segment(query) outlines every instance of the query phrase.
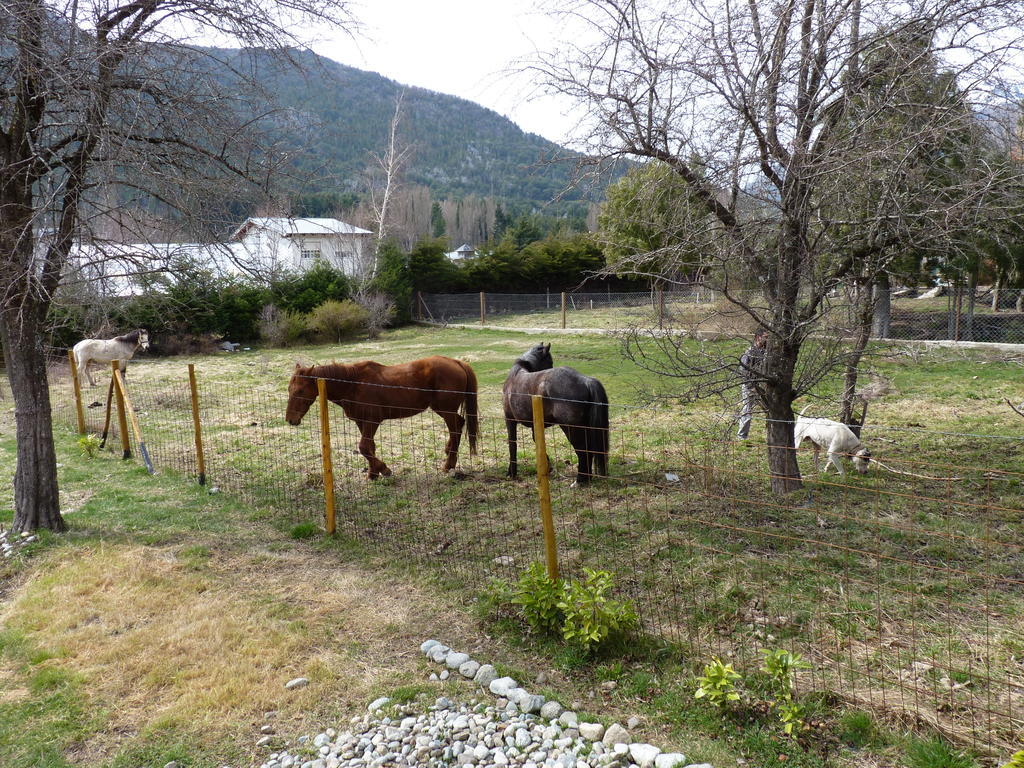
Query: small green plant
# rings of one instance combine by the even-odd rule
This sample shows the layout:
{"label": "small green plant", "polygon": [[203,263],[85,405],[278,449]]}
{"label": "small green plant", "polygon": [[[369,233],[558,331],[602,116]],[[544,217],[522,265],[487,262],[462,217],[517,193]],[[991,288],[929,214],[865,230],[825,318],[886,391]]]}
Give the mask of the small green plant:
{"label": "small green plant", "polygon": [[605,571],[584,569],[584,579],[573,582],[564,591],[556,607],[565,615],[562,630],[563,638],[580,645],[589,651],[601,645],[611,637],[635,629],[639,622],[636,612],[630,604],[606,596],[613,586],[613,576]]}
{"label": "small green plant", "polygon": [[77,443],[83,455],[90,459],[96,458],[100,449],[100,440],[96,435],[88,434],[78,438]]}
{"label": "small green plant", "polygon": [[704,674],[697,679],[698,686],[695,695],[695,699],[705,699],[717,708],[721,708],[729,703],[741,699],[736,684],[742,679],[740,674],[735,671],[732,665],[724,663],[716,657],[704,667]]}
{"label": "small green plant", "polygon": [[772,705],[776,708],[785,733],[792,737],[804,728],[805,707],[795,701],[795,674],[797,669],[806,668],[810,666],[799,654],[782,649],[761,649],[765,659],[762,671],[768,674],[771,679],[774,698]]}
{"label": "small green plant", "polygon": [[514,595],[511,602],[521,607],[525,619],[531,628],[542,633],[555,633],[562,625],[564,618],[563,610],[560,606],[563,597],[564,587],[562,582],[549,577],[543,565],[534,561],[521,576],[514,589]]}
{"label": "small green plant", "polygon": [[791,700],[774,702],[778,713],[779,719],[783,726],[783,732],[788,736],[794,737],[799,731],[804,730],[804,720],[806,712],[806,707],[798,702]]}
{"label": "small green plant", "polygon": [[294,539],[305,539],[315,537],[320,531],[320,527],[316,523],[308,522],[293,525],[289,532],[290,537]]}
{"label": "small green plant", "polygon": [[1024,768],[1024,750],[1021,750],[1012,755],[1009,761],[1001,768]]}
{"label": "small green plant", "polygon": [[962,752],[956,751],[947,743],[937,738],[933,738],[926,740],[914,740],[907,746],[907,765],[911,768],[976,768],[977,764],[974,759]]}

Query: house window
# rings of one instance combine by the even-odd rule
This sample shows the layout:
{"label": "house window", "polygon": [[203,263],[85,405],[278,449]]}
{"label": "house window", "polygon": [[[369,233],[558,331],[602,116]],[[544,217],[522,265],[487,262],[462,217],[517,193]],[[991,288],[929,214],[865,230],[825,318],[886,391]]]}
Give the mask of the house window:
{"label": "house window", "polygon": [[304,260],[316,260],[321,258],[321,250],[318,248],[303,248],[300,252],[301,258]]}

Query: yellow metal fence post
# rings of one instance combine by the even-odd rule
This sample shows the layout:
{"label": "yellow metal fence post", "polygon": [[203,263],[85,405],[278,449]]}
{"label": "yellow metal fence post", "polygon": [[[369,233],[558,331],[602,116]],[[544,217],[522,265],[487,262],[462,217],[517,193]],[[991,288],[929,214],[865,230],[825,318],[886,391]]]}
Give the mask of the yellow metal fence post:
{"label": "yellow metal fence post", "polygon": [[86,431],[86,426],[81,396],[81,389],[76,366],[75,356],[73,350],[68,349],[68,353],[75,400],[78,429],[79,434],[85,435]]}
{"label": "yellow metal fence post", "polygon": [[118,382],[120,372],[118,359],[111,361],[112,374],[112,386],[115,391],[118,413],[118,423],[123,452],[122,459],[127,459],[131,458],[131,454],[130,441],[128,431],[126,409],[123,392]]}
{"label": "yellow metal fence post", "polygon": [[481,325],[485,325],[486,319],[486,305],[485,292],[481,291],[479,295],[480,307],[480,321]]}
{"label": "yellow metal fence post", "polygon": [[320,417],[320,423],[322,458],[325,501],[325,526],[327,534],[334,534],[336,526],[335,515],[334,483],[330,433],[330,424],[326,391],[326,379],[319,378],[317,382]]}
{"label": "yellow metal fence post", "polygon": [[191,398],[191,404],[194,432],[198,478],[198,483],[205,486],[205,464],[202,437],[197,384],[194,364],[188,364],[188,370]]}
{"label": "yellow metal fence post", "polygon": [[532,395],[532,407],[538,483],[538,490],[545,545],[546,562],[549,578],[555,580],[559,579],[559,573],[556,542],[551,503],[549,477],[549,468],[547,459],[542,396]]}

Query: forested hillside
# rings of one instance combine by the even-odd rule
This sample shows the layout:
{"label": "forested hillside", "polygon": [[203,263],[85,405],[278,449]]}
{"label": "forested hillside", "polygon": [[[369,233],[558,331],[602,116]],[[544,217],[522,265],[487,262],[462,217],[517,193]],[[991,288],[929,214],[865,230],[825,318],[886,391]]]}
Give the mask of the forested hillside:
{"label": "forested hillside", "polygon": [[[307,51],[293,54],[301,68],[286,68],[259,53],[221,51],[228,63],[241,69],[258,68],[262,85],[272,99],[287,110],[277,118],[283,133],[293,138],[295,147],[305,149],[298,162],[309,174],[304,193],[359,194],[361,176],[372,161],[371,153],[383,153],[398,96],[404,91],[402,115],[399,132],[401,141],[414,149],[404,174],[404,182],[429,187],[435,199],[474,195],[544,203],[563,192],[571,175],[571,155],[561,147],[537,135],[525,133],[506,118],[473,102],[419,88],[407,87],[378,74],[347,67]],[[584,194],[573,190],[566,199],[581,200]],[[564,162],[551,164],[559,156]]]}

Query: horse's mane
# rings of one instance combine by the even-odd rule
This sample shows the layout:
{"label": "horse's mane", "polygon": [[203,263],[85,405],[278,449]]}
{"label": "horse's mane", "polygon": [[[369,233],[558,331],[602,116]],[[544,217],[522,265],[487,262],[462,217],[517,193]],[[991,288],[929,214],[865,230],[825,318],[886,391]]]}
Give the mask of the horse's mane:
{"label": "horse's mane", "polygon": [[126,334],[115,337],[114,341],[131,344],[138,344],[140,336],[144,329],[136,329]]}
{"label": "horse's mane", "polygon": [[330,363],[316,365],[312,365],[305,369],[308,375],[318,378],[341,380],[348,380],[352,378],[352,368],[371,361],[362,361],[362,363],[350,364],[339,363],[335,360]]}
{"label": "horse's mane", "polygon": [[[533,346],[517,359],[514,364],[519,364],[529,372],[536,372],[544,369],[539,367],[539,359],[541,355],[541,345]],[[550,352],[546,350],[548,357],[550,357]]]}

